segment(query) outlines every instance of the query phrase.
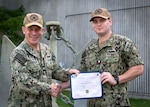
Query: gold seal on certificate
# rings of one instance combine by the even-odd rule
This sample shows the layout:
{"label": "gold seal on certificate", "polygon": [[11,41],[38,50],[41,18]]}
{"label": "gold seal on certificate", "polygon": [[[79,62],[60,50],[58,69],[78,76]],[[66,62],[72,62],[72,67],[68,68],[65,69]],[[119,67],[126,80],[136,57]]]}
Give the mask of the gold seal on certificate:
{"label": "gold seal on certificate", "polygon": [[93,98],[102,97],[103,93],[102,92],[102,86],[101,82],[100,77],[101,74],[98,72],[87,72],[85,73],[81,72],[81,73],[77,75],[73,74],[70,76],[71,90],[71,97],[74,99],[84,99]]}

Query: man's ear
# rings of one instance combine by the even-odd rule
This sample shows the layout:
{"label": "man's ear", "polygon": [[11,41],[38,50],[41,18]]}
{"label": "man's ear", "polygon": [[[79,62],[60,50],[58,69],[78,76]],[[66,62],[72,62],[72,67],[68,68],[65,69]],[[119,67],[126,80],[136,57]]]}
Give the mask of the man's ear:
{"label": "man's ear", "polygon": [[42,34],[44,33],[44,28],[41,28]]}
{"label": "man's ear", "polygon": [[109,19],[110,25],[112,25],[112,18]]}
{"label": "man's ear", "polygon": [[25,34],[25,28],[26,27],[22,26],[22,33]]}

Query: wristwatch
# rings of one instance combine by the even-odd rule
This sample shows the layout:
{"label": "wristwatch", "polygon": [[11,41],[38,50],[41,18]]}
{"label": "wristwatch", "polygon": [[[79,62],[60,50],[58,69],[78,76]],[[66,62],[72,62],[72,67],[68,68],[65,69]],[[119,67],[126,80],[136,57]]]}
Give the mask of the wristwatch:
{"label": "wristwatch", "polygon": [[120,84],[119,83],[119,79],[118,76],[114,75],[113,76],[117,84],[116,85]]}

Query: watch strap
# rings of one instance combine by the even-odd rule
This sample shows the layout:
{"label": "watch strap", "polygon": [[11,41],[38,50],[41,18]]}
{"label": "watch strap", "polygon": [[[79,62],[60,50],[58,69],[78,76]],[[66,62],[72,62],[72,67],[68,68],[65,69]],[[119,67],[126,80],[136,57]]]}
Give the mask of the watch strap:
{"label": "watch strap", "polygon": [[118,76],[115,75],[113,76],[117,84],[116,85],[120,84],[119,83],[119,79]]}

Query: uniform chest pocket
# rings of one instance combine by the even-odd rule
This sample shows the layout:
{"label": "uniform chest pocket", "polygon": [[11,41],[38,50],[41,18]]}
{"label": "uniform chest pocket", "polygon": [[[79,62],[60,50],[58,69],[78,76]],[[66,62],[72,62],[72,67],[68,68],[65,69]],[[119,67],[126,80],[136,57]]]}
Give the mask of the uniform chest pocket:
{"label": "uniform chest pocket", "polygon": [[26,67],[29,71],[34,73],[35,72],[39,72],[41,69],[40,64],[38,62],[34,61],[27,61],[25,65],[26,65]]}
{"label": "uniform chest pocket", "polygon": [[93,54],[86,56],[85,61],[87,67],[91,67],[95,65],[96,65],[96,56]]}
{"label": "uniform chest pocket", "polygon": [[119,53],[117,52],[113,52],[109,53],[106,53],[106,55],[104,59],[104,62],[109,63],[114,63],[119,61]]}

